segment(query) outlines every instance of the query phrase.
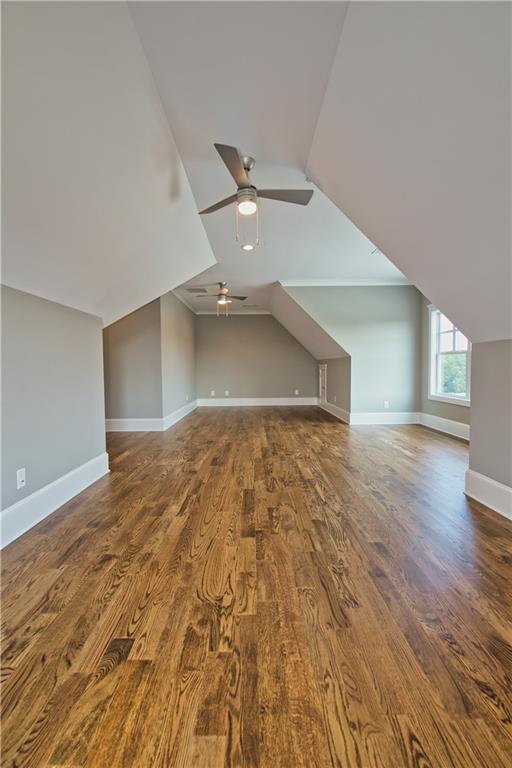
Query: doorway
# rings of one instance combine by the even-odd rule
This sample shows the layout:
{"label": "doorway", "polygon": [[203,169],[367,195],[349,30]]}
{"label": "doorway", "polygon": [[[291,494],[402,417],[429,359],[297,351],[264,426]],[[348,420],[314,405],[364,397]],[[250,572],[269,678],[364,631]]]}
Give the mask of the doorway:
{"label": "doorway", "polygon": [[327,364],[319,364],[319,401],[321,404],[327,402]]}

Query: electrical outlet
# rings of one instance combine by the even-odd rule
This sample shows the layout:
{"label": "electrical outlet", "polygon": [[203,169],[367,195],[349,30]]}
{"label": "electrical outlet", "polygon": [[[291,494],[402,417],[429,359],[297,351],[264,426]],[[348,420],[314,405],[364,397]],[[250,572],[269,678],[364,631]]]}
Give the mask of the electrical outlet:
{"label": "electrical outlet", "polygon": [[297,396],[298,396],[300,392],[299,393],[299,389],[295,389],[294,391],[294,395]]}
{"label": "electrical outlet", "polygon": [[187,403],[189,400],[189,396],[187,393],[186,398]]}
{"label": "electrical outlet", "polygon": [[333,400],[334,398],[334,403],[336,403],[337,399],[335,394],[334,396]]}
{"label": "electrical outlet", "polygon": [[225,396],[228,397],[229,397],[230,392],[227,388],[225,391]]}
{"label": "electrical outlet", "polygon": [[390,405],[389,401],[387,400],[385,400],[384,403],[384,409],[389,409]]}
{"label": "electrical outlet", "polygon": [[25,468],[21,468],[19,469],[18,469],[16,474],[17,482],[17,489],[20,489],[26,486],[26,472]]}
{"label": "electrical outlet", "polygon": [[210,396],[213,397],[215,396],[215,390],[210,390]]}

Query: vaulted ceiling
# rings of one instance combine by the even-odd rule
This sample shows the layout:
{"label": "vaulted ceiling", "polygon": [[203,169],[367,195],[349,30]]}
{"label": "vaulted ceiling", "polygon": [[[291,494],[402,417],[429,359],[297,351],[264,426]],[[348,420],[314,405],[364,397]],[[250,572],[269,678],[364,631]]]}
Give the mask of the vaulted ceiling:
{"label": "vaulted ceiling", "polygon": [[429,299],[443,310],[472,341],[512,338],[511,159],[511,3],[496,2],[357,2],[350,4],[319,117],[307,165],[308,172],[324,191]]}
{"label": "vaulted ceiling", "polygon": [[100,316],[106,325],[162,294],[216,262],[196,208],[192,193],[128,10],[124,3],[34,3],[2,3],[2,283]]}
{"label": "vaulted ceiling", "polygon": [[[184,3],[139,2],[129,5],[151,68],[199,210],[233,193],[236,187],[214,147],[214,142],[233,144],[257,160],[251,179],[257,186],[271,188],[315,188],[312,200],[307,208],[265,200],[261,200],[261,245],[253,254],[242,253],[235,239],[234,205],[202,218],[218,262],[192,284],[227,280],[235,292],[249,295],[245,306],[268,309],[274,281],[321,282],[406,282],[400,273],[323,193],[306,180],[305,169],[316,125],[347,9],[347,3],[326,2]],[[214,311],[215,300],[197,299],[181,290],[180,294],[197,311]]]}
{"label": "vaulted ceiling", "polygon": [[[512,337],[510,295],[510,8],[509,3],[145,2],[133,3],[3,3],[3,88],[4,108],[3,283],[101,315],[107,323],[180,284],[228,280],[235,291],[249,294],[248,303],[272,309],[272,286],[277,281],[306,284],[413,282],[474,340]],[[252,180],[259,186],[316,189],[308,208],[262,201],[262,246],[251,255],[243,254],[234,241],[233,208],[200,218],[196,211],[235,191],[231,179],[212,146],[214,141],[233,144],[257,158]]]}

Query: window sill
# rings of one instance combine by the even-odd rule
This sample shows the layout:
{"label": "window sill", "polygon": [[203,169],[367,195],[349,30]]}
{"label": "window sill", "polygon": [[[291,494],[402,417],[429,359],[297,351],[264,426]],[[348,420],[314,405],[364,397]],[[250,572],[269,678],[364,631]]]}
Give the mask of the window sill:
{"label": "window sill", "polygon": [[470,407],[470,400],[454,397],[434,395],[428,395],[428,399],[434,401],[441,402],[453,405],[453,404],[466,407]]}

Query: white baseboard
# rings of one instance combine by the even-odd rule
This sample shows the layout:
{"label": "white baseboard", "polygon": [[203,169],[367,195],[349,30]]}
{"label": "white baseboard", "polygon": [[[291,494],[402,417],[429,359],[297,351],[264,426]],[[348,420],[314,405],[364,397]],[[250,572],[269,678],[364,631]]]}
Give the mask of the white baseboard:
{"label": "white baseboard", "polygon": [[197,408],[198,401],[194,400],[169,414],[163,418],[124,418],[106,419],[106,432],[117,431],[165,431],[171,426],[176,423]]}
{"label": "white baseboard", "polygon": [[468,468],[465,477],[465,492],[467,496],[481,503],[509,519],[512,519],[512,488],[475,471]]}
{"label": "white baseboard", "polygon": [[420,424],[430,428],[462,439],[469,440],[470,436],[470,429],[469,425],[452,420],[424,413],[420,413]]}
{"label": "white baseboard", "polygon": [[94,482],[109,472],[108,454],[105,452],[69,472],[3,510],[0,514],[1,528],[1,547],[5,546],[35,525]]}
{"label": "white baseboard", "polygon": [[213,397],[209,398],[200,398],[196,401],[199,407],[211,407],[258,406],[295,406],[318,405],[318,397],[297,397],[255,397],[233,398],[230,397],[218,398]]}
{"label": "white baseboard", "polygon": [[163,419],[163,429],[164,431],[168,429],[173,425],[182,419],[197,408],[197,400],[195,400],[190,402],[169,414]]}
{"label": "white baseboard", "polygon": [[350,417],[350,425],[385,425],[414,424],[419,423],[420,414],[415,412],[385,412],[361,412],[357,413],[351,412]]}
{"label": "white baseboard", "polygon": [[345,423],[350,424],[351,414],[347,411],[341,408],[334,404],[327,402],[320,402],[320,399],[318,403],[320,408],[328,412]]}

